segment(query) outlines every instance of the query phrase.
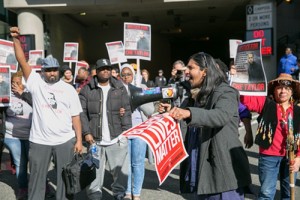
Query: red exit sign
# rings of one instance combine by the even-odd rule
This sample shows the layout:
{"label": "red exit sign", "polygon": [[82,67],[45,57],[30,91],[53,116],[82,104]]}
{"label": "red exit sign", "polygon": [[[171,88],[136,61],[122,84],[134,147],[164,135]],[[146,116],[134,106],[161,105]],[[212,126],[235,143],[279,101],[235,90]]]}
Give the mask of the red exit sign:
{"label": "red exit sign", "polygon": [[264,56],[268,56],[273,55],[273,35],[272,33],[273,29],[269,28],[271,29],[266,29],[252,30],[246,31],[246,40],[261,39],[262,42],[261,43],[262,48],[261,49],[261,54]]}

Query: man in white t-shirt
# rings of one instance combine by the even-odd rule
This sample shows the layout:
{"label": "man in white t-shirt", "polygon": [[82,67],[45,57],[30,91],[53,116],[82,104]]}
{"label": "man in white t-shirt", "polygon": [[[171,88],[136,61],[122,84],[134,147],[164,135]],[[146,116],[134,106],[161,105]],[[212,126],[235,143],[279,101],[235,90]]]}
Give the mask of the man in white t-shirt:
{"label": "man in white t-shirt", "polygon": [[10,30],[13,39],[16,57],[22,69],[27,88],[32,95],[33,107],[32,125],[29,138],[30,142],[29,160],[30,168],[29,191],[29,195],[28,199],[33,200],[40,200],[45,198],[45,185],[49,164],[52,156],[55,163],[57,176],[57,182],[56,199],[63,200],[70,198],[65,194],[65,186],[62,180],[62,167],[71,161],[75,152],[82,153],[82,141],[80,115],[82,111],[81,105],[77,93],[73,87],[59,79],[59,64],[57,60],[51,56],[44,59],[42,65],[42,77],[38,74],[34,72],[26,61],[19,38],[20,33],[18,27],[12,27]]}

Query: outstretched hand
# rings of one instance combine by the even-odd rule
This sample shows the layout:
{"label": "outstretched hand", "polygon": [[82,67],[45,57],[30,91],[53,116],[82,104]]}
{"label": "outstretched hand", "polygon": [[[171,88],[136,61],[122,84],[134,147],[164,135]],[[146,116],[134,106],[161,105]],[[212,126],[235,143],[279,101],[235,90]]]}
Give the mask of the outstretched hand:
{"label": "outstretched hand", "polygon": [[11,27],[10,30],[10,35],[14,38],[15,38],[19,37],[20,33],[20,31],[18,27]]}

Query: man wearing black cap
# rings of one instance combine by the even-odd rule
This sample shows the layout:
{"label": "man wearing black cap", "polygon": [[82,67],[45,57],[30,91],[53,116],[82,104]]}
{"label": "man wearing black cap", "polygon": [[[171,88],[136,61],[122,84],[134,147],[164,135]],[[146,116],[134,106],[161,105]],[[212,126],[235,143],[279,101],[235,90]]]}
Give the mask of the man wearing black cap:
{"label": "man wearing black cap", "polygon": [[167,85],[167,83],[166,79],[163,75],[163,71],[161,68],[158,72],[158,76],[156,76],[155,80],[155,84],[157,87],[161,87]]}
{"label": "man wearing black cap", "polygon": [[10,30],[13,39],[16,57],[22,69],[24,77],[27,83],[27,88],[32,95],[33,107],[32,125],[30,133],[30,143],[29,160],[30,168],[29,191],[29,195],[28,199],[33,200],[40,200],[45,198],[45,186],[46,178],[51,157],[53,157],[55,163],[57,176],[57,182],[56,199],[63,200],[67,199],[64,184],[62,180],[62,167],[71,161],[75,152],[82,153],[82,140],[80,116],[79,115],[82,110],[78,96],[75,89],[70,85],[64,82],[59,79],[59,64],[57,60],[50,55],[42,61],[42,77],[38,74],[34,72],[26,61],[25,56],[19,38],[20,33],[18,27],[12,27]]}
{"label": "man wearing black cap", "polygon": [[[100,159],[100,165],[96,173],[96,178],[87,189],[88,198],[98,200],[102,198],[102,188],[106,162],[110,168],[109,170],[113,176],[114,183],[112,185],[112,189],[114,198],[119,200],[123,199],[127,184],[128,168],[129,164],[128,153],[128,143],[127,138],[121,136],[122,132],[132,127],[131,118],[131,110],[127,91],[122,82],[111,76],[111,64],[109,60],[105,59],[99,59],[96,63],[96,76],[93,77],[88,84],[81,89],[79,95],[83,111],[80,115],[81,119],[83,136],[89,145],[96,145],[98,151],[97,152]],[[121,115],[120,110],[121,108],[125,108],[125,113]]]}

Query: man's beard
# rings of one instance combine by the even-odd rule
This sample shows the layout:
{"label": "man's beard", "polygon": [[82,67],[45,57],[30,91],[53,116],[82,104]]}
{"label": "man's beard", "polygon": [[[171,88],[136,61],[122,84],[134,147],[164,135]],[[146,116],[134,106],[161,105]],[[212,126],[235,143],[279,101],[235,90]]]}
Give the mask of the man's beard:
{"label": "man's beard", "polygon": [[44,80],[45,82],[53,84],[59,81],[59,76],[52,76],[48,78],[44,76]]}
{"label": "man's beard", "polygon": [[109,78],[97,77],[99,83],[105,83],[109,81]]}

